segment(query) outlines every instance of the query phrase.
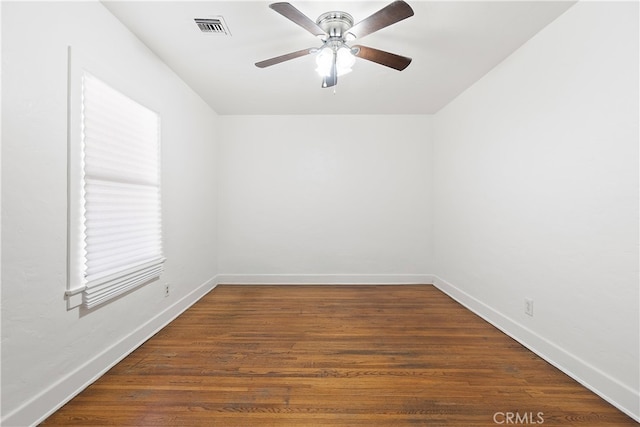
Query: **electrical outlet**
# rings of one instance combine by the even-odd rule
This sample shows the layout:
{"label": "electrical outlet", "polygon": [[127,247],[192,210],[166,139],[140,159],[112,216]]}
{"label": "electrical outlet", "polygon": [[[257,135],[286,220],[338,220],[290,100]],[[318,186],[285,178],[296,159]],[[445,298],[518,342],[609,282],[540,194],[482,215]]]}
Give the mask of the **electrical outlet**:
{"label": "electrical outlet", "polygon": [[529,315],[529,316],[533,317],[533,300],[529,298],[525,298],[525,314]]}
{"label": "electrical outlet", "polygon": [[165,297],[169,296],[170,291],[170,287],[168,283],[166,284],[165,285]]}

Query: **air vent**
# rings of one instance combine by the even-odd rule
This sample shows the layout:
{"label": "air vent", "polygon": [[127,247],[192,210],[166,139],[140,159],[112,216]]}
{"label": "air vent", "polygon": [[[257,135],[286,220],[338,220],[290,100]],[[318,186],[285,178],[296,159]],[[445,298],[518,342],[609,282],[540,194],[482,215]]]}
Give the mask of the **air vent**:
{"label": "air vent", "polygon": [[225,35],[230,36],[231,34],[222,17],[206,18],[195,18],[194,20],[201,32],[209,34],[214,34]]}

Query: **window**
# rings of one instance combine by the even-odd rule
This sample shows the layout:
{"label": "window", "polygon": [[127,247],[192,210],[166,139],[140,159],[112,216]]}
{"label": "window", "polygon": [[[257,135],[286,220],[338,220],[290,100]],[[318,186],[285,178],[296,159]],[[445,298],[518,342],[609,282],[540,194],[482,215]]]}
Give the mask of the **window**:
{"label": "window", "polygon": [[79,177],[81,184],[77,192],[80,199],[77,209],[80,224],[70,224],[71,228],[77,230],[76,242],[78,250],[70,252],[78,264],[78,279],[82,282],[66,294],[82,293],[82,304],[90,309],[158,277],[163,269],[160,192],[159,115],[112,88],[89,73],[84,72],[82,76],[81,99],[80,145],[81,155],[74,158],[81,161]]}

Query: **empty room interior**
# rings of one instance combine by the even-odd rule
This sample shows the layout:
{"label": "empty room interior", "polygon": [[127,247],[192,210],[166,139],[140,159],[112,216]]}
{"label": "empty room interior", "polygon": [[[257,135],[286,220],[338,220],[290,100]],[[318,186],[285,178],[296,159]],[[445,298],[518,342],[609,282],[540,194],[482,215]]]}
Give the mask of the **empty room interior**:
{"label": "empty room interior", "polygon": [[[639,3],[635,1],[300,1],[285,3],[262,1],[2,1],[1,302],[1,425],[37,425],[75,402],[99,400],[118,372],[129,391],[121,406],[103,407],[124,425],[497,425],[502,424],[631,425],[640,422]],[[180,376],[135,392],[136,380],[181,367],[212,387],[205,399]],[[552,398],[560,384],[574,384],[599,403],[571,414],[572,399]],[[551,381],[524,373],[530,363],[546,365]],[[86,425],[119,424],[83,415],[77,405],[75,422]],[[527,360],[523,365],[502,360],[504,346]],[[475,371],[463,350],[482,347]],[[488,385],[482,367],[495,367],[501,376]],[[130,239],[142,225],[147,226],[144,244]],[[176,349],[154,340],[187,338]],[[223,352],[233,335],[246,345]],[[153,411],[132,415],[143,400]],[[228,384],[206,374],[224,371]],[[445,333],[457,343],[445,352]],[[213,360],[195,351],[206,344]],[[478,401],[483,386],[492,397]],[[160,394],[180,382],[182,390]],[[378,410],[364,406],[372,398]]]}

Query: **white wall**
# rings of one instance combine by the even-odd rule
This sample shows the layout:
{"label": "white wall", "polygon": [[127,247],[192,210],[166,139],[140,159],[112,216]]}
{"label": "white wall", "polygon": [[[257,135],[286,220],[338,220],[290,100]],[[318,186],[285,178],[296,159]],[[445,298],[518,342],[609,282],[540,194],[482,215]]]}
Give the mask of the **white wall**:
{"label": "white wall", "polygon": [[[581,2],[575,5],[434,117],[434,256],[441,287],[560,366],[638,419],[639,415],[639,348],[638,157],[638,3]],[[524,315],[524,298],[534,299],[534,317]]]}
{"label": "white wall", "polygon": [[222,131],[219,156],[223,160],[219,166],[219,244],[221,280],[227,282],[388,282],[424,281],[432,269],[430,248],[431,134],[430,118],[426,116],[221,116]]}
{"label": "white wall", "polygon": [[[217,270],[215,238],[216,211],[215,134],[218,126],[216,114],[98,2],[2,2],[2,388],[2,425],[24,425],[34,423],[178,313],[210,288]],[[161,114],[162,122],[162,193],[166,270],[161,279],[91,312],[67,309],[64,294],[66,287],[67,181],[67,48],[70,44],[73,54],[83,55],[112,75],[125,76],[117,84],[125,86],[128,95]],[[171,283],[171,295],[165,298],[163,288],[165,282]]]}

